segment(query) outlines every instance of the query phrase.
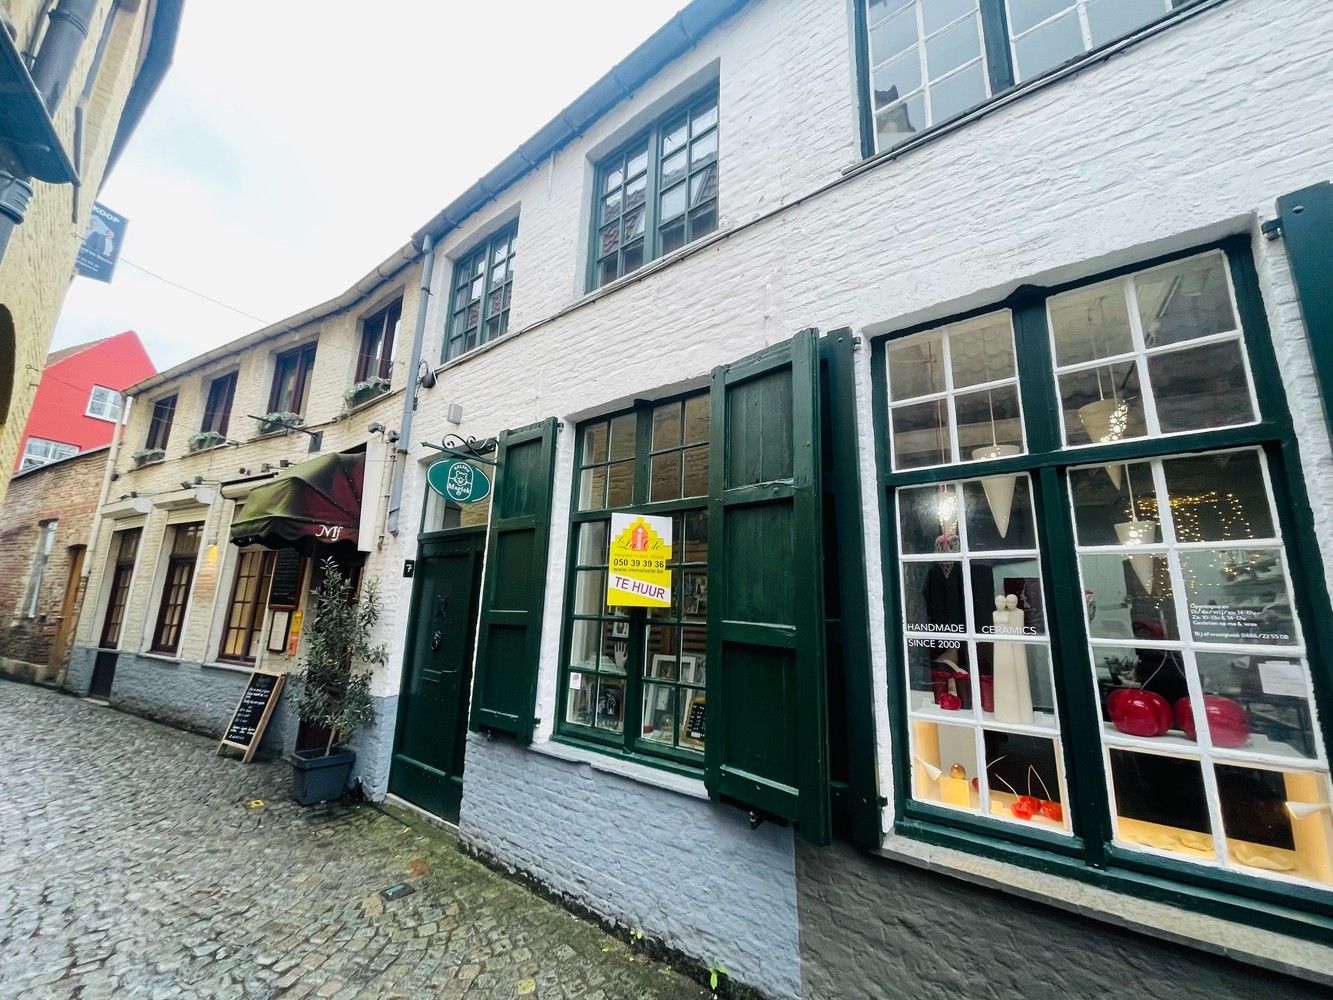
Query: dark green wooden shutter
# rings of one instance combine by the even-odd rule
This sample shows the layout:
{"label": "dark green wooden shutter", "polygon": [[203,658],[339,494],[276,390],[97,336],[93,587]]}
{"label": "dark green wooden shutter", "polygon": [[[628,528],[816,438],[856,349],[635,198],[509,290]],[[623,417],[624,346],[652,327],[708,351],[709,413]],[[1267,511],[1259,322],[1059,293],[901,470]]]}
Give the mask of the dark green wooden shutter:
{"label": "dark green wooden shutter", "polygon": [[822,844],[831,838],[830,822],[822,577],[822,518],[817,333],[808,329],[786,343],[713,371],[711,400],[710,513],[706,782],[712,796],[797,824],[801,837]]}
{"label": "dark green wooden shutter", "polygon": [[496,478],[488,533],[471,720],[471,728],[498,730],[515,734],[521,742],[531,742],[548,556],[556,426],[553,418],[531,427],[505,432],[499,438]]}

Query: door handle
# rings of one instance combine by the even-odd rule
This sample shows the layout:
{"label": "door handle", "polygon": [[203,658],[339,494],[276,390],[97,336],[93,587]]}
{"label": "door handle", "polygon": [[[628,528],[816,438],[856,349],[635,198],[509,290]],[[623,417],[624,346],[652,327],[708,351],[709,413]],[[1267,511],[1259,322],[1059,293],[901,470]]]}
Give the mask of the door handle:
{"label": "door handle", "polygon": [[431,641],[431,652],[438,652],[441,646],[443,637],[441,632],[438,630],[434,632]]}

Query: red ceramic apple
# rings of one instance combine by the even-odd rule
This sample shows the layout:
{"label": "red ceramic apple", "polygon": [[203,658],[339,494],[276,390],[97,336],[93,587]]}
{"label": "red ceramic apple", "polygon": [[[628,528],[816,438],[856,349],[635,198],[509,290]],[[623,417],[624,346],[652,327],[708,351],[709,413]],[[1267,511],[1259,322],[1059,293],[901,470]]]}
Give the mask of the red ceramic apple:
{"label": "red ceramic apple", "polygon": [[1031,795],[1023,795],[1018,798],[1017,802],[1030,814],[1036,814],[1040,811],[1041,805],[1041,800]]}
{"label": "red ceramic apple", "polygon": [[1111,692],[1108,698],[1108,709],[1111,720],[1116,729],[1129,735],[1143,737],[1156,737],[1164,735],[1170,730],[1172,719],[1171,706],[1162,696],[1148,690],[1133,688],[1119,688]]}
{"label": "red ceramic apple", "polygon": [[[1231,748],[1243,746],[1248,740],[1251,730],[1248,714],[1244,708],[1234,700],[1219,695],[1204,695],[1205,711],[1213,744],[1218,747]],[[1190,698],[1186,696],[1178,700],[1175,706],[1176,723],[1190,740],[1196,740],[1197,736]]]}
{"label": "red ceramic apple", "polygon": [[1062,822],[1063,814],[1061,804],[1053,801],[1044,801],[1041,805],[1041,814],[1047,818],[1055,822]]}
{"label": "red ceramic apple", "polygon": [[1023,800],[1028,797],[1024,796],[1010,804],[1010,810],[1013,816],[1018,819],[1027,820],[1032,818],[1033,812]]}
{"label": "red ceramic apple", "polygon": [[940,695],[938,703],[939,707],[944,710],[955,711],[962,708],[962,701],[956,694],[950,693]]}

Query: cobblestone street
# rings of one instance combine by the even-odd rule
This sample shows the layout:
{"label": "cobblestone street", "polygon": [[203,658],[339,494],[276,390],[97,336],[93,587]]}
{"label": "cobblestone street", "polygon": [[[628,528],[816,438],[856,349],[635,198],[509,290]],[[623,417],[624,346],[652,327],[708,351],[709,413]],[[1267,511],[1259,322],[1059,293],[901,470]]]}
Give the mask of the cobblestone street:
{"label": "cobblestone street", "polygon": [[[43,689],[0,681],[0,727],[7,760],[0,769],[0,997],[320,997],[392,997],[681,998],[708,995],[683,977],[461,854],[444,837],[424,836],[367,805],[335,805],[303,809],[290,802],[290,768],[283,762],[247,765],[214,756],[215,743]],[[403,880],[417,892],[389,903],[378,891]]]}

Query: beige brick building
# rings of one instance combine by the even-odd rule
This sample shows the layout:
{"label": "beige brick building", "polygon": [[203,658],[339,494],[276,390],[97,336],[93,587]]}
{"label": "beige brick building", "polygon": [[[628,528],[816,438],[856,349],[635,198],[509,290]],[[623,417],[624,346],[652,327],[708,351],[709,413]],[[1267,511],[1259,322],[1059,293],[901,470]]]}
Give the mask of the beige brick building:
{"label": "beige brick building", "polygon": [[[33,196],[6,247],[0,246],[0,503],[4,499],[20,438],[66,291],[73,276],[75,257],[97,193],[169,65],[184,0],[96,0],[85,28],[87,34],[76,55],[52,122],[64,154],[65,174],[77,176],[77,183],[32,180]],[[18,118],[22,79],[20,60],[28,65],[51,35],[48,14],[68,6],[33,0],[0,0],[0,20],[7,35],[0,43],[13,49],[6,60],[5,100]],[[22,178],[34,154],[0,128],[0,171]],[[61,158],[48,148],[43,154],[48,160]]]}

